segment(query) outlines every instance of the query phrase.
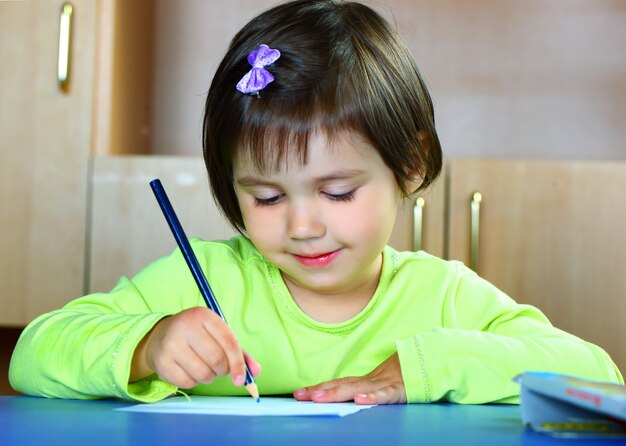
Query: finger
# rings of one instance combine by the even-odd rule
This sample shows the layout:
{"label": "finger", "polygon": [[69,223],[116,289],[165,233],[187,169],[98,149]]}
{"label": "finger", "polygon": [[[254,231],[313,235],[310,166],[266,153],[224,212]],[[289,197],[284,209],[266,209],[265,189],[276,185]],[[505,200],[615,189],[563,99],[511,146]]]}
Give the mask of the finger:
{"label": "finger", "polygon": [[357,391],[356,389],[349,386],[341,386],[329,389],[315,391],[311,393],[311,400],[317,403],[345,402],[354,400],[354,396]]}
{"label": "finger", "polygon": [[365,393],[359,393],[355,394],[354,401],[357,404],[363,404],[367,405],[376,404],[380,405],[385,404],[402,404],[406,403],[406,395],[404,390],[395,386],[387,386]]}
{"label": "finger", "polygon": [[214,369],[193,351],[194,350],[190,348],[181,354],[176,360],[177,364],[195,381],[194,385],[198,383],[211,383],[215,378],[217,374]]}
{"label": "finger", "polygon": [[318,392],[325,389],[332,388],[335,384],[331,381],[323,383],[314,386],[310,386],[298,389],[293,392],[294,398],[299,401],[312,401],[312,396],[314,392]]}
{"label": "finger", "polygon": [[339,379],[327,381],[313,386],[309,386],[296,390],[293,394],[295,399],[301,401],[311,401],[314,393],[320,395],[325,391],[354,381],[360,378],[355,377],[345,377]]}
{"label": "finger", "polygon": [[208,367],[217,375],[223,376],[229,372],[228,360],[226,355],[222,348],[213,336],[209,332],[202,330],[197,330],[197,333],[190,334],[188,340],[189,346],[193,353]]}
{"label": "finger", "polygon": [[[194,347],[200,350],[200,354],[218,375],[224,376],[233,371],[233,362],[243,364],[243,353],[234,334],[228,325],[214,312],[208,311],[203,316],[202,325],[204,329],[198,333]],[[237,359],[230,356],[237,356]]]}
{"label": "finger", "polygon": [[261,367],[253,358],[242,350],[236,337],[229,326],[215,313],[207,313],[203,332],[210,339],[205,339],[198,345],[197,349],[202,351],[201,356],[206,360],[217,375],[226,375],[230,373],[232,381],[235,385],[240,386],[244,384],[246,375],[245,368],[247,362],[244,358],[250,361],[251,373],[255,376],[261,373]]}
{"label": "finger", "polygon": [[230,373],[234,384],[237,385],[243,385],[245,381],[245,365],[243,352],[236,337],[228,325],[215,313],[211,312],[207,312],[203,321],[204,330],[203,339],[199,344],[193,346],[202,352],[200,354],[216,374],[223,376]]}
{"label": "finger", "polygon": [[222,374],[230,373],[232,382],[238,386],[244,385],[246,376],[245,369],[246,364],[244,360],[244,353],[240,346],[236,337],[230,328],[226,327],[227,329],[218,332],[214,335],[221,348],[225,359],[226,372]]}
{"label": "finger", "polygon": [[187,389],[195,386],[197,382],[178,364],[174,361],[173,363],[163,368],[163,370],[157,373],[159,378],[170,383],[179,388]]}
{"label": "finger", "polygon": [[309,392],[304,388],[294,390],[293,394],[294,398],[298,401],[311,401],[311,397]]}
{"label": "finger", "polygon": [[246,363],[251,374],[256,377],[256,376],[260,375],[261,371],[261,366],[251,355],[244,351],[244,355],[245,363]]}
{"label": "finger", "polygon": [[329,383],[325,383],[314,389],[309,390],[310,396],[312,401],[321,403],[353,401],[356,393],[367,393],[373,388],[373,384],[363,379],[355,378],[351,378],[347,379],[336,380],[332,382],[333,386]]}

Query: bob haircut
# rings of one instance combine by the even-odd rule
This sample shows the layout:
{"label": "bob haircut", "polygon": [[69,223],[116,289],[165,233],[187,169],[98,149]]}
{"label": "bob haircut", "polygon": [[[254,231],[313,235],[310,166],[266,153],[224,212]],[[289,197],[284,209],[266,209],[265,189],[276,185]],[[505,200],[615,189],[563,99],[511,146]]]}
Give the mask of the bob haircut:
{"label": "bob haircut", "polygon": [[[234,188],[233,162],[238,150],[245,150],[260,172],[276,171],[286,159],[306,163],[309,137],[316,131],[324,131],[329,140],[342,131],[356,131],[371,144],[394,174],[399,188],[405,196],[425,189],[440,174],[442,162],[441,148],[435,128],[432,101],[413,58],[395,30],[375,11],[359,3],[328,0],[296,0],[273,7],[254,18],[235,35],[213,79],[206,102],[203,126],[203,151],[213,196],[226,217],[238,232],[245,233],[245,227]],[[280,51],[281,56],[274,64],[266,67],[276,78],[257,97],[239,92],[235,86],[251,68],[247,61],[247,54],[258,48],[261,43]],[[419,188],[406,191],[406,182],[418,178]]]}

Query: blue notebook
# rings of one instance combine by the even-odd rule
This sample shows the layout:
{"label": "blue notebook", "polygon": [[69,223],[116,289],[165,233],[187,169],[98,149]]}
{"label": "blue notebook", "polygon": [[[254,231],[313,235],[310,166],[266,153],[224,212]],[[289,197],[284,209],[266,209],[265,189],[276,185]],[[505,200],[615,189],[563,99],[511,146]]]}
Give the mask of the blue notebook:
{"label": "blue notebook", "polygon": [[587,380],[571,376],[552,373],[536,372],[526,372],[516,377],[515,381],[521,385],[521,407],[523,423],[534,430],[564,436],[626,436],[626,386],[617,384]]}

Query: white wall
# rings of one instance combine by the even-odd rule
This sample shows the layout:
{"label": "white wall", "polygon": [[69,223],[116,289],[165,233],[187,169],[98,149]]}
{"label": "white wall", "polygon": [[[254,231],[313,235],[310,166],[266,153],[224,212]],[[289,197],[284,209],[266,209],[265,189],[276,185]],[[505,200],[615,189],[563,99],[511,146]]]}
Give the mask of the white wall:
{"label": "white wall", "polygon": [[[620,0],[380,0],[366,2],[394,22],[415,56],[433,95],[438,129],[447,158],[472,157],[534,159],[626,159],[626,59],[624,49],[626,42],[626,3]],[[212,75],[232,35],[252,16],[277,2],[269,0],[157,0],[153,126],[153,152],[200,155],[201,120],[204,98]],[[159,103],[171,104],[160,108]]]}

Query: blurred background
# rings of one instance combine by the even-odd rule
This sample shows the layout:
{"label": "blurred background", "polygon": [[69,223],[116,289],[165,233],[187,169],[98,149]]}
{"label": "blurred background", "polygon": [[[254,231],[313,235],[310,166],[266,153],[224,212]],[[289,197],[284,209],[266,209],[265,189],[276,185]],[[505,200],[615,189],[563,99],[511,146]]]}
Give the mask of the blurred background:
{"label": "blurred background", "polygon": [[[626,39],[626,3],[621,0],[531,0],[522,2],[510,0],[380,0],[367,2],[395,25],[414,55],[434,98],[438,130],[447,157],[487,157],[533,159],[626,159],[625,137],[626,107],[626,58],[623,50]],[[113,53],[119,58],[113,60],[112,75],[102,87],[114,93],[112,101],[132,101],[137,110],[134,123],[123,115],[113,116],[113,133],[96,148],[100,152],[175,154],[197,155],[200,149],[201,118],[204,98],[212,75],[234,33],[253,16],[276,3],[271,0],[181,0],[136,0],[132,2],[113,1],[113,34],[105,37],[113,40]]]}
{"label": "blurred background", "polygon": [[[442,179],[419,200],[413,200],[403,209],[391,242],[397,249],[423,249],[445,258],[462,260],[517,300],[539,306],[557,326],[605,347],[624,371],[626,367],[626,332],[621,323],[626,317],[626,232],[626,199],[626,2],[620,0],[382,0],[364,2],[379,11],[396,27],[414,55],[434,100],[437,126],[447,163]],[[54,0],[0,1],[0,366],[0,394],[11,394],[5,378],[11,351],[23,326],[36,317],[88,292],[109,290],[121,274],[131,275],[148,262],[171,251],[175,245],[147,186],[151,179],[160,176],[189,235],[220,239],[234,234],[212,203],[201,158],[202,107],[211,78],[233,34],[251,18],[277,2],[270,0],[76,0],[70,3]]]}

